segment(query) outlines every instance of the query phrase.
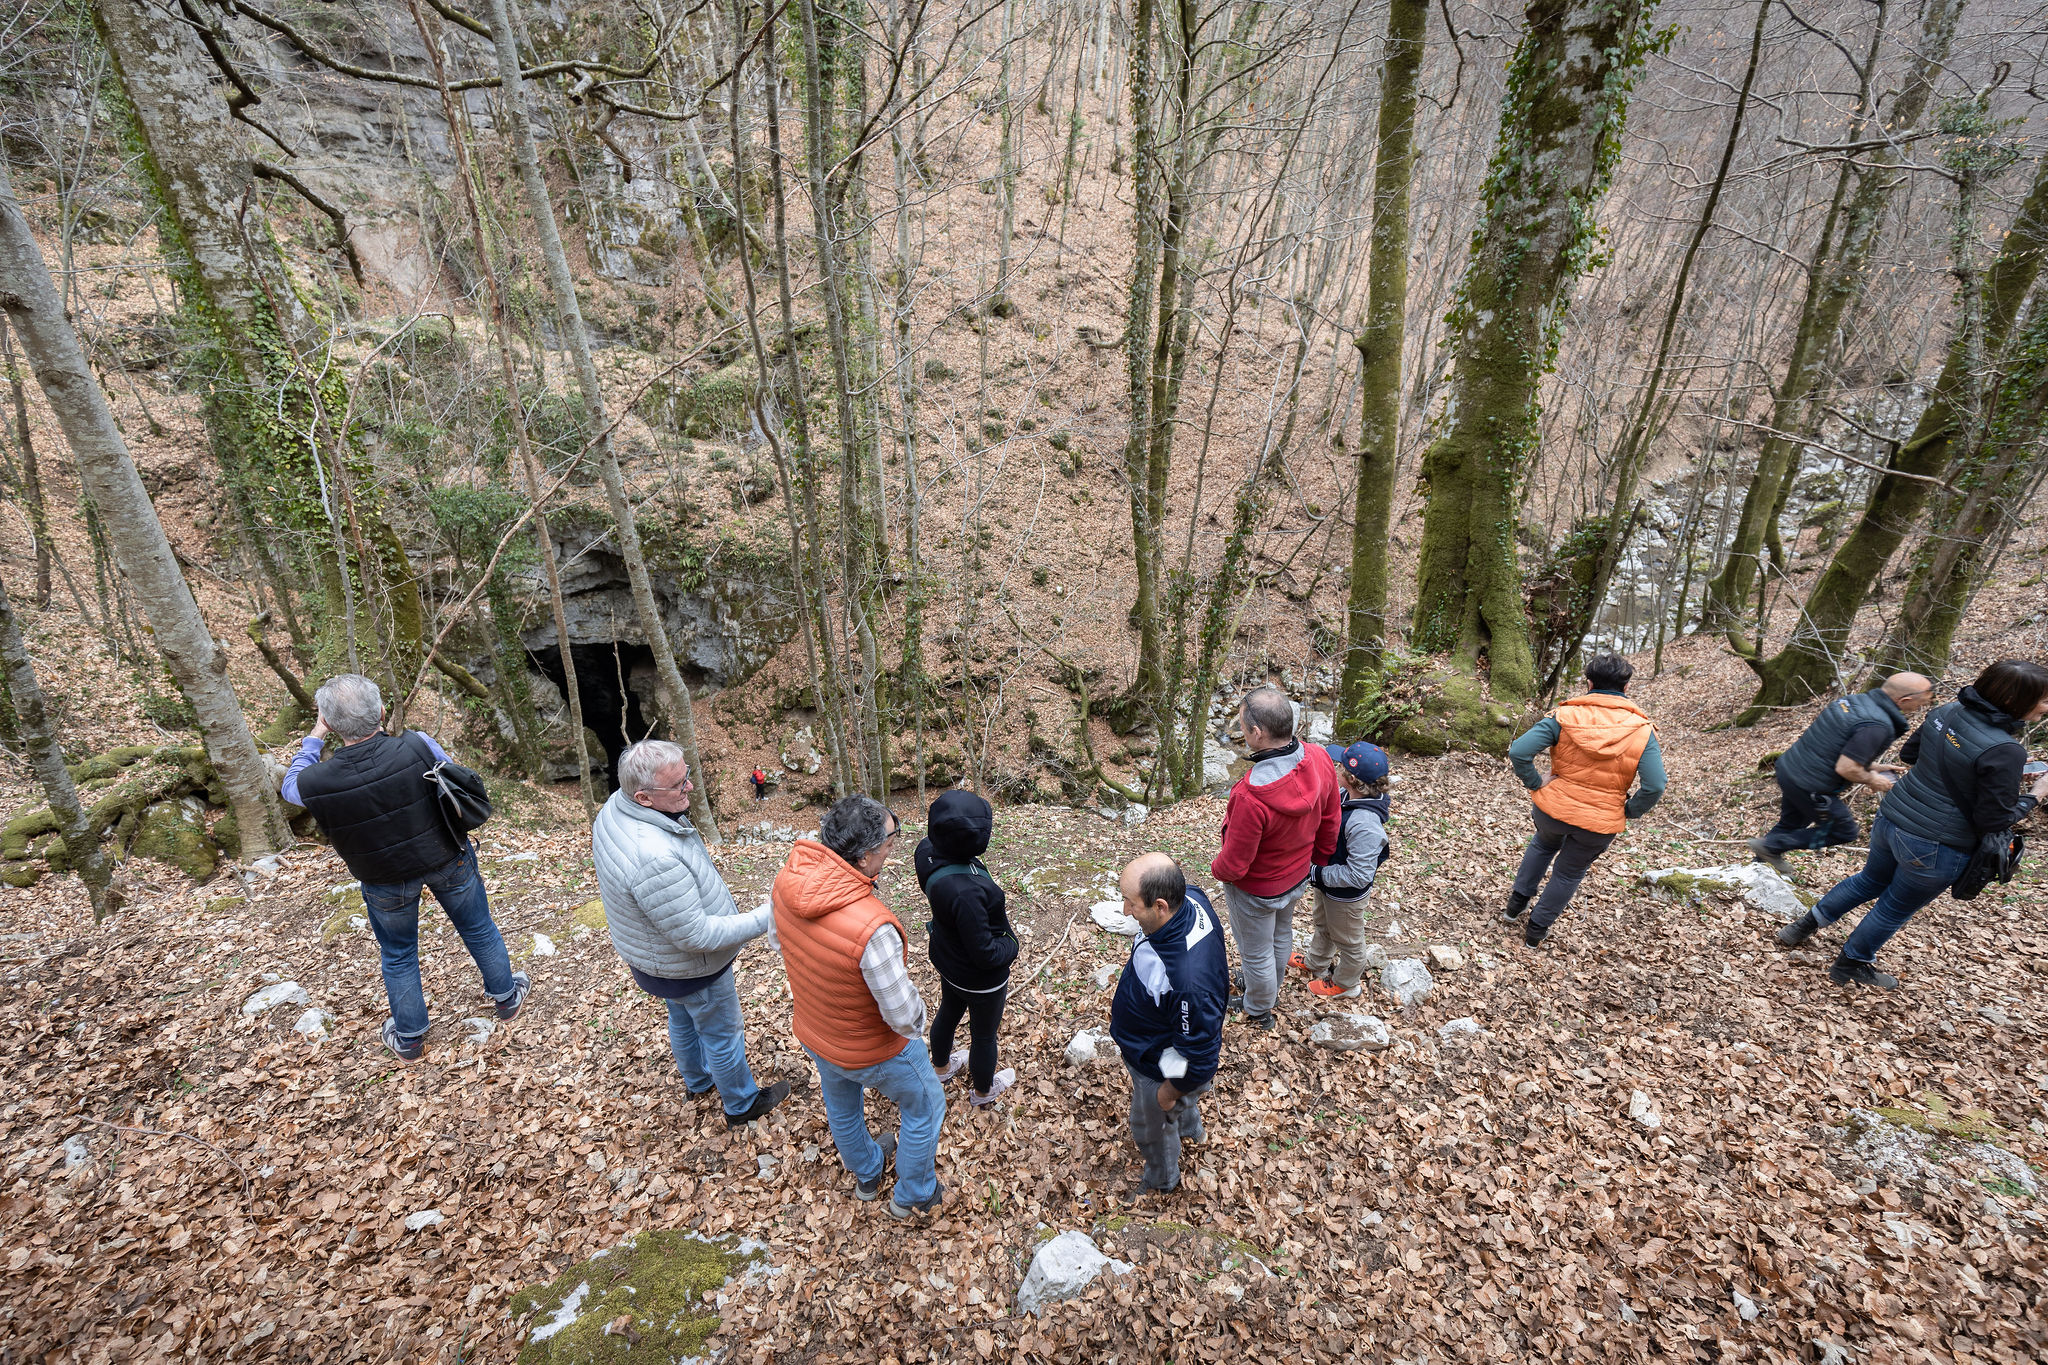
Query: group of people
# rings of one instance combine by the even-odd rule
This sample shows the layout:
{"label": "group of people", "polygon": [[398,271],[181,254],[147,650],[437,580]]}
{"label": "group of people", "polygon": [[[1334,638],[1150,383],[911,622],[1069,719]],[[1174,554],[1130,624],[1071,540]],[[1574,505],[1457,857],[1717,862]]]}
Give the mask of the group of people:
{"label": "group of people", "polygon": [[[734,962],[744,944],[762,938],[781,955],[793,1002],[793,1031],[815,1067],[829,1128],[858,1200],[878,1200],[893,1166],[887,1212],[907,1220],[944,1199],[935,1160],[950,1080],[965,1078],[971,1107],[996,1105],[1017,1077],[999,1062],[1001,1025],[1019,947],[1003,888],[986,864],[995,812],[978,794],[950,789],[933,803],[912,864],[930,916],[923,926],[939,987],[934,1014],[910,974],[910,933],[878,891],[900,833],[895,813],[868,795],[846,796],[823,814],[816,837],[796,840],[764,906],[741,910],[687,816],[693,780],[683,748],[650,739],[626,749],[592,832],[593,856],[611,940],[636,985],[665,1005],[674,1066],[690,1094],[716,1097],[729,1127],[753,1122],[790,1098],[790,1080],[760,1085],[749,1066]],[[1178,1189],[1181,1145],[1204,1137],[1199,1098],[1214,1083],[1227,1016],[1271,1031],[1287,971],[1303,974],[1312,995],[1337,1001],[1362,992],[1367,901],[1390,848],[1389,755],[1371,743],[1318,747],[1296,737],[1296,708],[1278,688],[1258,687],[1238,710],[1251,766],[1231,788],[1210,875],[1223,889],[1224,916],[1168,853],[1146,852],[1121,869],[1118,893],[1138,931],[1111,1003],[1109,1030],[1130,1080],[1129,1126],[1144,1166],[1131,1192]],[[2004,659],[1928,716],[1892,766],[1878,761],[1934,696],[1930,680],[1908,672],[1825,708],[1776,766],[1782,799],[1779,825],[1750,846],[1755,857],[1787,871],[1785,852],[1851,842],[1857,827],[1840,796],[1850,782],[1884,791],[1867,863],[1777,936],[1796,946],[1858,906],[1875,901],[1830,969],[1838,984],[1897,985],[1871,964],[1890,935],[1958,878],[1984,834],[2007,829],[2048,796],[2048,774],[2021,795],[2024,726],[2048,714],[2048,667]],[[420,773],[447,755],[423,733],[385,734],[382,698],[369,678],[342,674],[317,691],[318,722],[284,777],[283,796],[311,811],[361,884],[392,1007],[382,1041],[401,1060],[419,1057],[429,1027],[416,956],[420,892],[431,888],[462,935],[501,1018],[518,1014],[532,986],[511,967],[488,907],[470,840],[450,834]],[[1587,689],[1515,739],[1508,757],[1531,796],[1533,828],[1503,912],[1532,948],[1544,943],[1597,857],[1668,785],[1654,723],[1627,694],[1631,665],[1604,653],[1586,666]],[[871,1131],[864,1101],[871,1090],[893,1101],[901,1118],[896,1132]],[[1308,947],[1294,949],[1294,913],[1311,901]]]}

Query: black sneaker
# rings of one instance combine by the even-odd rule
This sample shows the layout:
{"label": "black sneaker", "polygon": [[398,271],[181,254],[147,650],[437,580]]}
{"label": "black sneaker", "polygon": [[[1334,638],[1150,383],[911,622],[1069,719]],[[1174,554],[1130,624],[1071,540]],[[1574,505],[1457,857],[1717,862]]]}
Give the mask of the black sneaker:
{"label": "black sneaker", "polygon": [[1256,1029],[1269,1032],[1275,1029],[1275,1021],[1273,1012],[1269,1011],[1261,1014],[1245,1013],[1245,1020],[1247,1024]]}
{"label": "black sneaker", "polygon": [[1503,913],[1504,920],[1511,922],[1518,920],[1531,900],[1530,896],[1511,891],[1508,897]]}
{"label": "black sneaker", "polygon": [[424,1054],[424,1038],[407,1045],[399,1036],[394,1018],[387,1018],[381,1030],[381,1040],[383,1045],[390,1053],[403,1062],[417,1061]]}
{"label": "black sneaker", "polygon": [[497,1017],[501,1020],[511,1020],[519,1014],[531,993],[532,983],[529,975],[522,971],[513,973],[512,982],[515,991],[509,1000],[495,1003]]}
{"label": "black sneaker", "polygon": [[1776,934],[1777,941],[1786,947],[1796,947],[1802,945],[1823,927],[1810,910],[1798,920],[1781,927]]}
{"label": "black sneaker", "polygon": [[1781,853],[1771,850],[1762,838],[1751,838],[1746,841],[1746,846],[1753,855],[1753,861],[1767,865],[1782,876],[1790,879],[1794,873],[1794,869]]}
{"label": "black sneaker", "polygon": [[1227,997],[1226,1006],[1226,1014],[1244,1012],[1244,995],[1240,992],[1233,992]]}
{"label": "black sneaker", "polygon": [[1839,956],[1829,969],[1830,979],[1837,985],[1865,985],[1888,991],[1895,989],[1899,984],[1897,978],[1877,970],[1872,963],[1858,962]]}
{"label": "black sneaker", "polygon": [[893,1217],[899,1220],[908,1220],[917,1213],[934,1211],[941,1203],[946,1190],[941,1182],[935,1189],[933,1194],[924,1200],[908,1206],[896,1202],[892,1199],[886,1206],[886,1211]]}
{"label": "black sneaker", "polygon": [[758,1092],[755,1100],[748,1109],[739,1114],[727,1113],[726,1118],[728,1128],[739,1128],[764,1116],[788,1097],[791,1087],[787,1081],[778,1081],[769,1087]]}
{"label": "black sneaker", "polygon": [[883,1152],[883,1163],[873,1180],[857,1181],[854,1197],[863,1202],[870,1202],[878,1198],[883,1177],[888,1171],[897,1147],[897,1136],[891,1132],[876,1139]]}
{"label": "black sneaker", "polygon": [[1550,931],[1550,926],[1537,926],[1533,922],[1525,928],[1525,946],[1533,949],[1541,945]]}

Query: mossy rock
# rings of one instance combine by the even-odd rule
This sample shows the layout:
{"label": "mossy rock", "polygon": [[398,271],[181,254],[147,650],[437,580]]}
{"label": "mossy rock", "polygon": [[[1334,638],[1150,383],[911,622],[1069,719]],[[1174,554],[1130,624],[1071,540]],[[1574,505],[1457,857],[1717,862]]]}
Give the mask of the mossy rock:
{"label": "mossy rock", "polygon": [[306,716],[296,701],[288,701],[273,720],[257,732],[256,738],[265,746],[274,748],[283,746],[308,731],[313,718]]}
{"label": "mossy rock", "polygon": [[158,801],[144,812],[129,851],[130,857],[143,857],[175,866],[197,881],[204,882],[213,875],[220,861],[220,851],[207,829],[202,808],[194,800]]}
{"label": "mossy rock", "polygon": [[[620,1365],[666,1365],[701,1354],[721,1319],[705,1298],[763,1259],[765,1249],[729,1238],[714,1242],[684,1231],[658,1230],[639,1233],[628,1241],[566,1269],[549,1284],[514,1294],[509,1307],[516,1318],[531,1315],[528,1337],[518,1356],[521,1365],[592,1365],[596,1362],[616,1362]],[[629,1319],[623,1332],[606,1330],[621,1317]]]}
{"label": "mossy rock", "polygon": [[157,755],[161,745],[119,747],[67,767],[75,783],[81,784],[112,779],[132,764]]}
{"label": "mossy rock", "polygon": [[1389,746],[1410,753],[1436,755],[1459,749],[1503,755],[1516,735],[1515,716],[1516,704],[1499,702],[1490,697],[1477,678],[1452,667],[1432,671],[1421,679],[1419,705],[1394,726],[1388,738]]}
{"label": "mossy rock", "polygon": [[1925,1108],[1914,1108],[1906,1105],[1874,1107],[1873,1111],[1891,1123],[1935,1136],[1978,1142],[2001,1143],[2008,1135],[1998,1126],[1989,1112],[1980,1108],[1952,1110],[1946,1097],[1935,1091],[1924,1091],[1917,1097]]}
{"label": "mossy rock", "polygon": [[570,917],[576,926],[595,932],[608,931],[608,922],[602,898],[592,898],[577,906]]}
{"label": "mossy rock", "polygon": [[59,823],[54,813],[47,807],[39,807],[18,814],[0,828],[0,857],[10,861],[17,861],[30,857],[29,846],[31,841],[43,835],[59,830]]}
{"label": "mossy rock", "polygon": [[38,862],[16,862],[0,867],[0,883],[20,889],[31,887],[41,879],[45,870],[44,865]]}
{"label": "mossy rock", "polygon": [[248,904],[248,897],[237,894],[230,894],[210,898],[202,903],[202,912],[210,914],[224,914],[243,908]]}
{"label": "mossy rock", "polygon": [[353,882],[330,890],[326,898],[334,907],[324,922],[321,931],[322,945],[330,944],[336,939],[354,932],[362,924],[367,924],[367,909],[358,883]]}

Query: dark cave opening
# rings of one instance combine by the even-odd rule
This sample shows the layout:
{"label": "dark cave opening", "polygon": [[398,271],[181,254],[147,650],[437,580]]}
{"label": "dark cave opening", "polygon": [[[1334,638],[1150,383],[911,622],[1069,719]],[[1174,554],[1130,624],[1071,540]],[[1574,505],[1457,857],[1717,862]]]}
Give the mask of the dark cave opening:
{"label": "dark cave opening", "polygon": [[[650,736],[652,728],[638,688],[652,688],[653,651],[645,644],[622,641],[571,645],[585,724],[605,747],[604,769],[612,785],[616,786],[617,760],[627,746]],[[558,648],[551,647],[528,653],[532,665],[567,695]]]}

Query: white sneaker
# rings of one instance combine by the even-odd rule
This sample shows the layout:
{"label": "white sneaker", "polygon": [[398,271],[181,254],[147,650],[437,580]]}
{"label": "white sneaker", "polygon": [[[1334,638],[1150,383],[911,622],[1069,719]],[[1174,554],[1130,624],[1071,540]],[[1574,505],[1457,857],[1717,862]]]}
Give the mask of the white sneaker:
{"label": "white sneaker", "polygon": [[968,1064],[969,1050],[963,1049],[952,1053],[948,1064],[943,1067],[935,1068],[935,1074],[942,1083],[949,1080]]}
{"label": "white sneaker", "polygon": [[978,1091],[970,1091],[970,1103],[977,1107],[986,1107],[992,1104],[1015,1083],[1016,1075],[1014,1069],[1005,1068],[994,1075],[990,1089],[986,1094]]}

